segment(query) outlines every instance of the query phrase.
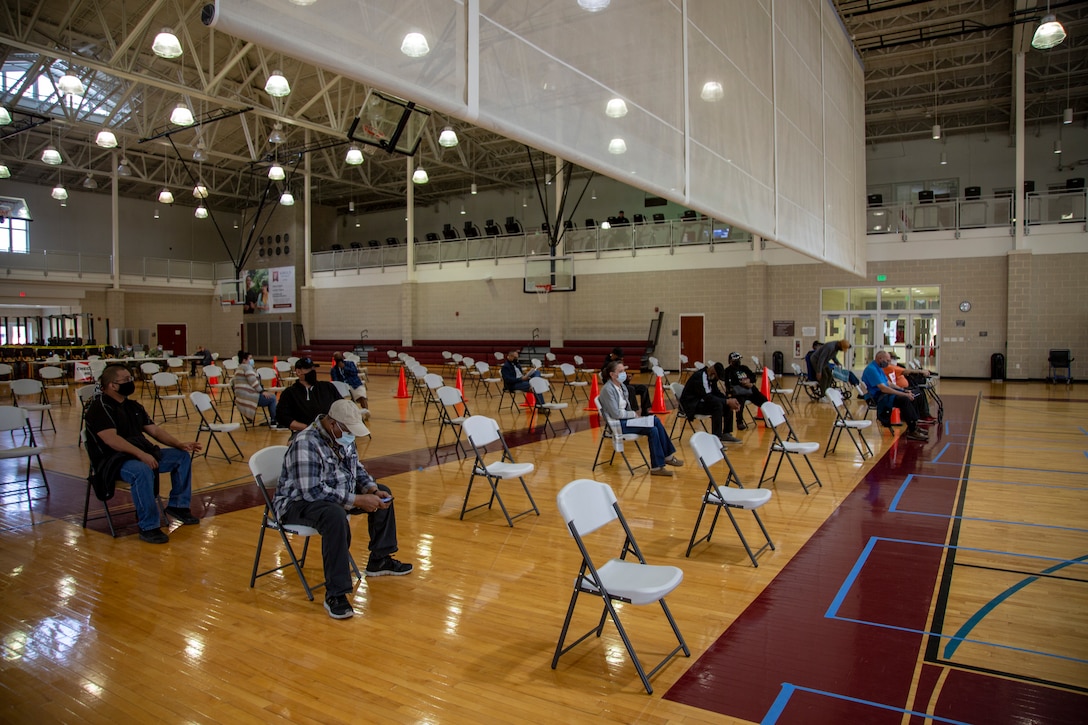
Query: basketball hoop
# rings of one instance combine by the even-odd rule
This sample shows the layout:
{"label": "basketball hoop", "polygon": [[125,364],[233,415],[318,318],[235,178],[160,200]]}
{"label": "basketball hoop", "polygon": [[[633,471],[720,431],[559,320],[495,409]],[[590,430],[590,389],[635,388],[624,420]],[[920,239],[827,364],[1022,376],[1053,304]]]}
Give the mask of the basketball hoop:
{"label": "basketball hoop", "polygon": [[541,304],[545,304],[547,301],[547,296],[552,290],[552,285],[550,284],[535,285],[538,300]]}

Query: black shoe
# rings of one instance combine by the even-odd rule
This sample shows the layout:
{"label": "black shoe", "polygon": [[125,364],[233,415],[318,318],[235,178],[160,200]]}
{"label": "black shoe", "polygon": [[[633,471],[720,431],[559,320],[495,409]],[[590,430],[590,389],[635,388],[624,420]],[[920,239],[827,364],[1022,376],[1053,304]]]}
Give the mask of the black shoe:
{"label": "black shoe", "polygon": [[414,569],[412,564],[399,562],[391,557],[386,557],[379,561],[373,561],[368,564],[364,574],[369,577],[386,576],[402,576],[409,573]]}
{"label": "black shoe", "polygon": [[354,610],[349,601],[346,595],[335,595],[331,596],[327,596],[324,601],[324,607],[328,612],[330,617],[336,619],[346,619],[354,617]]}
{"label": "black shoe", "polygon": [[188,508],[174,507],[166,507],[166,511],[167,515],[175,519],[184,525],[198,525],[201,520],[194,516]]}
{"label": "black shoe", "polygon": [[923,432],[916,429],[916,430],[907,431],[905,435],[906,438],[912,440],[925,442],[929,440],[928,436]]}
{"label": "black shoe", "polygon": [[719,440],[723,442],[734,443],[743,443],[742,439],[739,439],[731,434],[727,433],[719,436]]}
{"label": "black shoe", "polygon": [[738,420],[736,424],[736,429],[739,430],[746,430],[748,427],[744,421],[742,420]]}
{"label": "black shoe", "polygon": [[153,544],[163,544],[168,543],[169,539],[168,535],[159,528],[153,528],[155,529],[140,530],[139,537],[142,541]]}

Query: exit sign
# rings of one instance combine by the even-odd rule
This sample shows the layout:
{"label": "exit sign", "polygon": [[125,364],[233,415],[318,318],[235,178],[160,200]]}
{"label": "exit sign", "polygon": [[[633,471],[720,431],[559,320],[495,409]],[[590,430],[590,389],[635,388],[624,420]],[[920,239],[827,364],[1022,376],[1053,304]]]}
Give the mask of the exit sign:
{"label": "exit sign", "polygon": [[887,275],[882,274],[878,274],[876,278],[877,283],[878,282],[885,282],[887,279]]}

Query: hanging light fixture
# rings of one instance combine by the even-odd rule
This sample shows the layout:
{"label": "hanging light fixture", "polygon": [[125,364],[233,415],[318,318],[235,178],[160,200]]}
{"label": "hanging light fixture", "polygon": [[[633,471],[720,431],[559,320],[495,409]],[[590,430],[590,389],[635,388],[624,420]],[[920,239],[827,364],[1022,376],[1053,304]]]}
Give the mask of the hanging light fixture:
{"label": "hanging light fixture", "polygon": [[295,202],[294,198],[289,189],[285,189],[281,195],[279,203],[284,206],[292,206]]}
{"label": "hanging light fixture", "polygon": [[91,173],[88,173],[82,183],[82,188],[93,189],[98,189],[98,183],[95,179]]}
{"label": "hanging light fixture", "polygon": [[177,104],[170,117],[171,123],[180,126],[191,126],[195,121],[193,114],[186,104],[182,102]]}
{"label": "hanging light fixture", "polygon": [[932,140],[940,140],[942,137],[942,132],[940,124],[934,124],[932,128]]}
{"label": "hanging light fixture", "polygon": [[72,74],[70,67],[69,69],[58,81],[57,86],[62,95],[67,96],[82,97],[85,93],[85,87],[78,77]]}
{"label": "hanging light fixture", "polygon": [[1063,26],[1056,19],[1056,15],[1049,13],[1049,0],[1047,1],[1047,14],[1044,15],[1039,26],[1034,33],[1031,43],[1032,47],[1040,50],[1044,50],[1052,48],[1062,43],[1066,37],[1066,33]]}
{"label": "hanging light fixture", "polygon": [[1072,123],[1073,119],[1073,108],[1065,108],[1063,114],[1063,124],[1068,125]]}
{"label": "hanging light fixture", "polygon": [[627,148],[625,141],[621,138],[614,138],[609,143],[608,149],[609,153],[616,155],[624,154],[626,152]]}
{"label": "hanging light fixture", "polygon": [[233,222],[233,227],[234,229],[238,229],[239,227],[239,223],[237,219],[236,218]]}
{"label": "hanging light fixture", "polygon": [[290,0],[291,3],[298,6],[305,7],[312,5],[317,0]]}
{"label": "hanging light fixture", "polygon": [[158,202],[165,204],[171,204],[175,201],[173,195],[168,188],[164,187],[160,192],[158,196]]}
{"label": "hanging light fixture", "polygon": [[1053,146],[1053,153],[1059,156],[1062,152],[1062,148],[1061,139],[1055,140]]}
{"label": "hanging light fixture", "polygon": [[10,113],[6,107],[0,106],[0,126],[6,125],[10,125],[12,123],[12,119]]}
{"label": "hanging light fixture", "polygon": [[605,112],[608,117],[615,118],[620,118],[625,116],[628,112],[627,106],[623,98],[611,98],[607,103]]}
{"label": "hanging light fixture", "polygon": [[2,162],[0,162],[0,179],[5,179],[10,178],[11,174],[9,168]]}
{"label": "hanging light fixture", "polygon": [[97,133],[95,144],[100,147],[105,148],[114,148],[118,145],[116,137],[112,131],[106,130],[102,130]]}
{"label": "hanging light fixture", "polygon": [[466,211],[463,202],[460,209],[460,215],[466,215]]}
{"label": "hanging light fixture", "polygon": [[47,164],[56,166],[61,164],[63,160],[60,153],[53,145],[48,145],[42,153],[41,161]]}
{"label": "hanging light fixture", "polygon": [[285,174],[284,169],[280,166],[278,162],[274,162],[268,171],[268,179],[275,181],[279,181],[285,179]]}
{"label": "hanging light fixture", "polygon": [[417,32],[410,32],[404,38],[400,50],[406,56],[414,58],[423,57],[429,53],[429,46],[425,36]]}
{"label": "hanging light fixture", "polygon": [[59,183],[52,189],[51,195],[53,199],[60,201],[65,201],[68,197],[68,193],[63,184]]}
{"label": "hanging light fixture", "polygon": [[943,150],[940,154],[939,161],[939,165],[947,165],[947,159],[946,154]]}
{"label": "hanging light fixture", "polygon": [[157,56],[168,59],[176,58],[182,55],[182,47],[177,37],[170,28],[163,28],[156,36],[152,45],[152,50]]}
{"label": "hanging light fixture", "polygon": [[611,0],[578,0],[578,5],[583,9],[589,12],[598,12],[608,7]]}
{"label": "hanging light fixture", "polygon": [[201,162],[207,159],[207,154],[203,140],[199,140],[196,148],[193,153],[193,160],[196,161]]}
{"label": "hanging light fixture", "polygon": [[154,210],[154,216],[153,214],[154,219],[159,219],[160,217],[159,210],[157,209]]}
{"label": "hanging light fixture", "polygon": [[477,184],[473,182],[470,187],[470,191],[471,195],[477,195],[478,191]]}
{"label": "hanging light fixture", "polygon": [[595,190],[596,189],[591,189],[591,199],[593,200],[597,200],[597,196]]}
{"label": "hanging light fixture", "polygon": [[358,145],[354,143],[350,145],[345,157],[345,162],[350,165],[359,165],[363,163],[364,159],[362,152],[358,146]]}
{"label": "hanging light fixture", "polygon": [[276,144],[283,143],[286,139],[286,138],[282,130],[282,125],[280,122],[276,122],[271,133],[270,134],[268,139],[269,143]]}
{"label": "hanging light fixture", "polygon": [[724,91],[720,82],[714,81],[706,81],[703,86],[700,93],[701,99],[707,102],[715,102],[721,100],[724,96]]}
{"label": "hanging light fixture", "polygon": [[416,168],[412,176],[412,181],[416,184],[422,185],[428,183],[429,177],[425,169],[421,166]]}
{"label": "hanging light fixture", "polygon": [[127,159],[123,156],[116,170],[118,175],[123,177],[127,177],[131,175],[131,171],[129,167]]}
{"label": "hanging light fixture", "polygon": [[202,204],[196,208],[194,212],[194,216],[198,219],[205,219],[209,217],[209,213],[206,207]]}
{"label": "hanging light fixture", "polygon": [[446,126],[441,133],[438,140],[439,145],[445,148],[451,148],[457,146],[460,141],[451,126]]}
{"label": "hanging light fixture", "polygon": [[203,180],[199,180],[193,189],[193,197],[200,199],[206,199],[209,195],[209,191]]}
{"label": "hanging light fixture", "polygon": [[280,70],[273,70],[266,82],[265,90],[270,96],[277,97],[283,97],[289,95],[291,91],[288,81]]}

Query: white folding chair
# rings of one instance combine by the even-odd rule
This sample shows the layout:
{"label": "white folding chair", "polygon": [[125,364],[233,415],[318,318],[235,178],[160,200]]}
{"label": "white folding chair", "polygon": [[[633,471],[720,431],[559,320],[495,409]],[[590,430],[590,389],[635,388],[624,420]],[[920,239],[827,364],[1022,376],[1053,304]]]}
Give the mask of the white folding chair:
{"label": "white folding chair", "polygon": [[[653,692],[649,679],[680,652],[689,657],[690,652],[664,599],[683,581],[683,571],[675,566],[648,565],[621,510],[614,493],[608,485],[588,479],[578,479],[567,484],[557,495],[557,506],[581,554],[582,561],[551,665],[555,670],[560,657],[591,636],[601,637],[606,620],[610,618],[615,626],[647,693]],[[647,673],[635,650],[615,606],[616,601],[634,605],[659,603],[679,644]],[[625,539],[618,555],[598,567],[590,553],[589,535],[617,521],[624,533]],[[596,596],[602,600],[603,609],[590,630],[564,647],[580,595]]]}
{"label": "white folding chair", "polygon": [[489,364],[479,360],[476,364],[476,368],[479,374],[476,391],[477,395],[480,384],[484,386],[486,395],[490,398],[494,397],[492,391],[492,387],[496,385],[504,386],[504,382],[501,376],[496,377],[491,375]]}
{"label": "white folding chair", "polygon": [[83,431],[85,424],[85,415],[87,407],[96,394],[98,394],[99,389],[97,384],[83,385],[77,389],[77,398],[81,403],[80,426],[77,441],[77,447],[82,446],[83,438]]}
{"label": "white folding chair", "polygon": [[449,427],[455,434],[456,452],[459,458],[461,453],[468,455],[461,440],[461,431],[464,420],[472,415],[459,389],[449,386],[440,386],[436,391],[436,405],[440,418],[440,426],[436,440],[435,453],[436,459],[444,430]]}
{"label": "white folding chair", "polygon": [[[311,537],[320,535],[317,529],[299,524],[282,524],[271,504],[278,484],[288,446],[279,445],[267,447],[254,453],[249,462],[250,468],[265,505],[250,583],[252,589],[255,585],[256,579],[279,571],[289,566],[293,567],[303,586],[310,601],[314,600],[313,591],[325,586],[326,582],[315,585],[309,583],[303,571]],[[290,561],[274,568],[259,572],[260,561],[265,535],[268,530],[277,531],[289,556]],[[288,534],[305,538],[301,557],[297,557],[288,537]],[[351,567],[356,578],[361,581],[362,575],[353,558],[349,555]]]}
{"label": "white folding chair", "polygon": [[[672,384],[669,379],[666,371],[658,364],[654,364],[651,369],[655,377],[661,380],[663,395],[665,399],[672,402],[675,408],[677,399],[672,395]],[[656,382],[653,389],[655,392],[652,394],[656,394]]]}
{"label": "white folding chair", "polygon": [[[436,410],[440,410],[440,403],[437,396],[437,390],[445,385],[441,376],[435,373],[428,373],[424,372],[420,379],[422,383],[421,393],[425,403],[425,407],[422,422],[426,422],[429,410],[433,405]],[[417,366],[414,370],[418,372],[425,370],[422,366]]]}
{"label": "white folding chair", "polygon": [[[598,465],[612,464],[616,453],[620,454],[631,474],[643,467],[649,469],[650,465],[642,449],[639,441],[640,435],[636,433],[624,433],[619,421],[609,419],[600,405],[600,399],[598,395],[594,400],[594,404],[598,411],[602,424],[601,428],[602,433],[594,461],[591,470],[595,470]],[[634,443],[645,464],[633,468],[625,453],[625,441]],[[606,440],[612,440],[612,452],[607,462],[601,460],[601,451]]]}
{"label": "white folding chair", "polygon": [[[560,364],[560,370],[564,377],[563,384],[570,393],[572,402],[577,400],[577,392],[581,391],[587,402],[589,401],[587,390],[589,383],[579,379],[579,374],[574,365],[567,363]],[[561,399],[566,396],[561,395]]]}
{"label": "white folding chair", "polygon": [[270,367],[262,367],[255,369],[265,393],[273,395],[277,395],[283,391],[285,387],[276,384],[278,381],[278,375],[276,370]]}
{"label": "white folding chair", "polygon": [[795,412],[792,403],[792,397],[796,388],[785,388],[781,387],[780,380],[770,368],[766,369],[770,385],[771,397],[772,402],[777,398],[785,409],[786,407],[791,413]]}
{"label": "white folding chair", "polygon": [[191,381],[189,381],[189,372],[185,366],[185,361],[178,357],[171,357],[166,359],[167,365],[167,371],[175,374],[182,384],[188,384],[191,391],[192,389]]}
{"label": "white folding chair", "polygon": [[[804,490],[808,495],[810,486],[817,485],[822,488],[822,484],[808,456],[819,450],[820,444],[816,442],[803,442],[798,439],[787,419],[781,406],[768,401],[761,406],[765,424],[773,433],[770,449],[760,477],[759,488],[767,481],[775,482],[783,459],[788,460]],[[813,481],[806,483],[794,461],[794,456],[801,456],[807,464],[814,477]],[[769,478],[765,476],[771,460],[775,453],[780,455],[773,475]]]}
{"label": "white folding chair", "polygon": [[[240,423],[224,423],[212,403],[209,394],[197,391],[189,393],[190,399],[201,418],[195,442],[199,443],[201,434],[205,432],[209,434],[208,445],[204,446],[204,457],[207,458],[211,443],[215,443],[221,451],[225,460],[230,464],[235,458],[235,454],[228,454],[219,438],[219,434],[225,434],[236,449],[237,460],[244,461],[244,455],[233,437],[232,433],[242,427]],[[207,413],[212,413],[212,420],[208,419]]]}
{"label": "white folding chair", "polygon": [[277,372],[281,384],[286,387],[291,385],[298,380],[297,376],[293,375],[293,362],[282,361],[275,362],[274,366]]}
{"label": "white folding chair", "polygon": [[58,405],[62,404],[66,401],[70,406],[72,403],[69,390],[70,389],[63,369],[59,367],[49,366],[40,368],[39,375],[43,382],[45,394],[45,402],[50,402],[49,397],[50,391],[58,391],[62,394],[58,398]]}
{"label": "white folding chair", "polygon": [[[154,386],[154,396],[152,408],[152,418],[154,418],[157,411],[161,412],[164,423],[168,418],[179,419],[183,411],[187,420],[189,415],[178,377],[172,372],[157,372],[152,377],[152,382]],[[171,416],[167,415],[165,409],[165,402],[175,402],[175,413]]]}
{"label": "white folding chair", "polygon": [[144,362],[139,365],[140,374],[139,378],[142,385],[142,390],[145,394],[150,392],[153,398],[154,392],[153,385],[153,376],[162,370],[156,362]]}
{"label": "white folding chair", "polygon": [[825,447],[824,457],[835,451],[843,431],[845,430],[861,456],[863,460],[874,455],[872,450],[863,434],[864,429],[871,427],[873,421],[865,419],[854,419],[844,404],[840,391],[835,388],[828,388],[826,396],[832,404],[835,411],[836,417],[829,434],[829,440]]}
{"label": "white folding chair", "polygon": [[228,393],[233,401],[232,380],[228,380],[223,370],[219,366],[213,365],[203,367],[203,373],[205,377],[207,386],[206,391],[211,390],[210,395],[216,398],[217,403],[221,405],[224,391]]}
{"label": "white folding chair", "polygon": [[44,400],[44,389],[41,381],[27,378],[10,381],[10,388],[14,404],[26,411],[28,415],[33,412],[38,412],[40,416],[37,430],[44,431],[44,419],[47,414],[50,419],[50,424],[54,434],[56,430],[52,415],[52,405]]}
{"label": "white folding chair", "polygon": [[[675,439],[682,439],[685,428],[690,429],[692,433],[695,433],[694,422],[699,422],[704,432],[706,431],[706,421],[711,419],[711,416],[707,414],[696,413],[690,414],[684,410],[681,401],[681,396],[683,391],[684,385],[680,383],[671,383],[671,387],[676,403],[675,415],[670,433],[670,438]],[[682,424],[679,435],[676,434],[675,429],[678,423]],[[732,410],[727,412],[732,415]]]}
{"label": "white folding chair", "polygon": [[351,389],[347,384],[341,381],[332,380],[334,381],[330,381],[337,390],[341,397],[345,399],[351,400]]}
{"label": "white folding chair", "polygon": [[[10,382],[14,377],[14,369],[12,365],[5,363],[0,363],[0,390],[5,386],[10,386]],[[10,387],[8,390],[10,394]]]}
{"label": "white folding chair", "polygon": [[[11,460],[26,458],[25,476],[22,481],[13,480],[0,482],[1,486],[20,482],[25,489],[28,503],[48,497],[50,493],[48,482],[40,456],[47,448],[37,444],[25,409],[14,406],[0,406],[0,433],[10,432],[13,441],[15,431],[23,432],[25,444],[11,447],[0,447],[0,460]],[[32,487],[30,483],[32,459],[36,459],[42,482]],[[0,491],[0,504],[8,504],[8,496],[21,495],[21,489],[17,495]],[[45,497],[32,498],[31,489],[45,488]],[[7,438],[0,435],[0,440]]]}
{"label": "white folding chair", "polygon": [[[767,548],[776,549],[756,510],[769,502],[772,496],[771,491],[765,489],[745,490],[719,439],[710,433],[702,431],[693,433],[688,442],[707,475],[708,482],[685,556],[689,556],[695,544],[711,540],[722,509],[726,512],[753,565],[759,567],[755,557]],[[751,510],[767,542],[759,550],[753,553],[731,509]],[[696,539],[703,516],[708,505],[716,508],[709,530],[705,536]],[[712,467],[723,460],[729,470],[724,484],[719,485],[714,478]],[[729,484],[735,484],[736,488],[732,488]]]}
{"label": "white folding chair", "polygon": [[[489,417],[476,415],[465,418],[462,427],[475,455],[475,460],[463,503],[460,519],[468,512],[484,507],[491,509],[493,503],[497,501],[510,527],[513,527],[513,520],[530,513],[541,515],[523,477],[534,471],[536,467],[531,463],[516,463],[495,420]],[[530,504],[529,508],[519,513],[511,514],[507,509],[498,488],[499,482],[515,478],[519,480]],[[487,501],[469,508],[468,503],[474,481],[478,476],[486,479],[491,489],[490,495]],[[497,442],[503,450],[500,460],[486,463],[487,446]]]}
{"label": "white folding chair", "polygon": [[560,413],[567,431],[571,431],[569,423],[565,417],[565,410],[568,406],[568,403],[559,402],[555,397],[549,381],[542,377],[533,377],[529,379],[530,389],[535,399],[535,412],[544,416],[545,432],[550,426],[553,436],[557,433],[550,419],[552,413],[556,411]]}

